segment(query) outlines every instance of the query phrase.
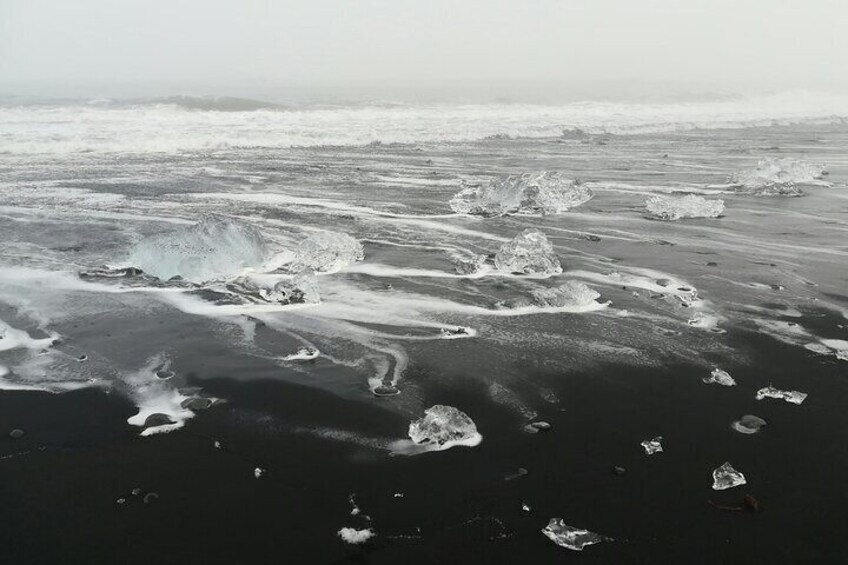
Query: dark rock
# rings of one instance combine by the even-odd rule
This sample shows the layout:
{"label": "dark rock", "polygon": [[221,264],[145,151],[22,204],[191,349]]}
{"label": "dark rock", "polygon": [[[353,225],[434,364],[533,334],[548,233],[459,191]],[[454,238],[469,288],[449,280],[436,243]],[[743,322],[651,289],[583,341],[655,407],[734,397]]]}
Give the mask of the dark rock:
{"label": "dark rock", "polygon": [[144,423],[144,427],[153,427],[171,424],[175,423],[168,415],[160,413],[154,413],[147,417]]}

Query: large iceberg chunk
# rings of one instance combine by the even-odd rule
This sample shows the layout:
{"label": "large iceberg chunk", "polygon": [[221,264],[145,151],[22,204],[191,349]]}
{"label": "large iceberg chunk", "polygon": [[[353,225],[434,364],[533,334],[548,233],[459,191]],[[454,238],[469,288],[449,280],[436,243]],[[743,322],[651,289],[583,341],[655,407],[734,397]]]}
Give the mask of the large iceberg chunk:
{"label": "large iceberg chunk", "polygon": [[557,172],[536,172],[508,176],[497,179],[485,186],[466,187],[451,199],[450,206],[457,213],[493,217],[516,213],[533,214],[553,214],[560,213],[584,203],[593,197],[591,190],[577,181],[565,178],[564,174]]}
{"label": "large iceberg chunk", "polygon": [[295,258],[289,269],[297,272],[308,269],[318,272],[335,272],[353,263],[364,259],[364,251],[361,243],[348,234],[328,231],[322,231],[311,235],[301,242],[296,252]]}
{"label": "large iceberg chunk", "polygon": [[582,551],[584,547],[606,541],[613,541],[612,539],[586,530],[566,525],[562,518],[551,518],[547,526],[541,530],[543,534],[559,546],[576,551]]}
{"label": "large iceberg chunk", "polygon": [[828,173],[823,165],[816,165],[793,159],[787,158],[776,159],[767,158],[760,161],[754,169],[733,174],[729,177],[728,182],[740,191],[753,194],[770,196],[774,195],[801,196],[805,192],[797,185],[810,184],[829,185],[821,181],[822,177]]}
{"label": "large iceberg chunk", "polygon": [[682,218],[717,218],[724,212],[724,200],[709,200],[693,194],[680,197],[654,195],[646,201],[646,209],[654,218],[665,220],[678,220]]}
{"label": "large iceberg chunk", "polygon": [[196,224],[171,232],[149,236],[138,242],[131,251],[129,261],[132,266],[140,268],[145,272],[162,280],[178,277],[197,283],[228,279],[238,275],[246,268],[260,266],[266,259],[268,252],[266,240],[258,229],[242,221],[216,215],[208,215]]}
{"label": "large iceberg chunk", "polygon": [[555,253],[551,244],[543,233],[537,230],[528,229],[518,235],[511,241],[503,245],[496,255],[494,260],[496,269],[504,272],[526,274],[538,274],[549,275],[561,273],[562,267]]}
{"label": "large iceberg chunk", "polygon": [[408,433],[411,440],[417,444],[427,444],[436,446],[440,449],[446,449],[454,445],[477,445],[482,438],[478,432],[475,424],[468,415],[454,407],[442,405],[435,405],[425,411],[425,416],[410,423]]}

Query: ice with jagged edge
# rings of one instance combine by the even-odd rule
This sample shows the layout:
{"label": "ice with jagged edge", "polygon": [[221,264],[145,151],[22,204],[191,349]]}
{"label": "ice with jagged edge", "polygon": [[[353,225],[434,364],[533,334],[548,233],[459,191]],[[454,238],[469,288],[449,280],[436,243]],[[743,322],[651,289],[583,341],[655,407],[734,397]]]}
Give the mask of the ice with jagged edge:
{"label": "ice with jagged edge", "polygon": [[548,276],[561,273],[562,267],[558,258],[545,234],[537,230],[527,229],[502,246],[495,256],[494,261],[496,269],[501,272]]}
{"label": "ice with jagged edge", "polygon": [[766,398],[782,399],[789,403],[798,405],[802,404],[808,395],[805,393],[797,391],[784,391],[771,386],[758,390],[756,394],[756,399],[759,400]]}
{"label": "ice with jagged edge", "polygon": [[360,242],[348,234],[329,231],[321,231],[311,235],[301,242],[297,248],[294,260],[288,265],[288,269],[295,272],[306,270],[311,270],[318,273],[329,273],[336,272],[351,264],[364,259],[364,249]]}
{"label": "ice with jagged edge", "polygon": [[557,214],[584,203],[593,197],[592,191],[580,182],[569,179],[559,172],[546,171],[512,175],[496,179],[484,186],[468,186],[451,198],[450,206],[456,213],[494,217],[510,214]]}
{"label": "ice with jagged edge", "polygon": [[789,158],[767,158],[760,161],[754,169],[733,174],[728,178],[728,182],[739,191],[759,195],[771,196],[775,195],[792,196],[800,196],[805,194],[799,185],[809,185],[832,186],[821,180],[827,173],[826,168],[822,165],[811,164],[806,162]]}
{"label": "ice with jagged edge", "polygon": [[685,218],[716,218],[722,215],[725,208],[723,200],[709,200],[697,195],[690,194],[682,197],[659,195],[651,196],[646,202],[646,209],[653,217],[663,220],[677,220]]}
{"label": "ice with jagged edge", "polygon": [[316,304],[321,302],[317,278],[311,271],[304,271],[294,276],[278,281],[272,286],[265,286],[262,281],[248,275],[236,278],[226,285],[228,290],[235,293],[243,299],[257,303],[267,303],[283,305],[298,304]]}
{"label": "ice with jagged edge", "polygon": [[642,441],[640,445],[644,448],[646,455],[651,455],[663,452],[662,441],[663,438],[660,435],[649,440]]}
{"label": "ice with jagged edge", "polygon": [[745,476],[734,468],[728,461],[723,464],[712,472],[714,482],[712,488],[715,490],[724,490],[736,487],[747,483]]}
{"label": "ice with jagged edge", "polygon": [[237,276],[247,268],[260,266],[267,258],[268,246],[264,237],[258,229],[243,221],[217,215],[207,215],[195,224],[170,232],[152,235],[141,240],[131,249],[129,264],[162,280],[178,277],[196,283],[203,283],[216,280],[224,280]]}
{"label": "ice with jagged edge", "polygon": [[559,546],[576,551],[581,551],[587,546],[607,541],[613,541],[611,538],[594,533],[587,530],[566,525],[562,518],[551,518],[546,527],[541,530],[543,534]]}
{"label": "ice with jagged edge", "polygon": [[477,445],[483,437],[478,433],[476,425],[469,416],[455,407],[443,405],[435,405],[430,408],[426,409],[423,417],[410,423],[408,433],[409,437],[415,444],[430,446],[434,449],[439,450],[447,449],[456,445]]}
{"label": "ice with jagged edge", "polygon": [[701,380],[706,384],[718,384],[724,386],[733,386],[737,384],[729,373],[719,368],[715,368],[708,377],[705,377]]}

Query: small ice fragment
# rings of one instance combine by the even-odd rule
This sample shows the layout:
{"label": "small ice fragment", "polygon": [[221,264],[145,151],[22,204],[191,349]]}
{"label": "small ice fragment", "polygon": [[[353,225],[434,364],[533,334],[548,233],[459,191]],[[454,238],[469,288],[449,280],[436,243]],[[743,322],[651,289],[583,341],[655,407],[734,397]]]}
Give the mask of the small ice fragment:
{"label": "small ice fragment", "polygon": [[312,360],[318,357],[320,353],[317,349],[310,347],[301,347],[294,353],[284,356],[283,361],[306,360]]}
{"label": "small ice fragment", "polygon": [[142,500],[144,504],[148,504],[155,500],[159,499],[159,497],[158,493],[154,492],[150,492],[146,494],[145,494]]}
{"label": "small ice fragment", "polygon": [[783,399],[787,402],[798,405],[802,404],[808,395],[806,393],[795,391],[784,391],[771,386],[758,390],[756,394],[756,399],[761,400],[767,398]]}
{"label": "small ice fragment", "polygon": [[582,551],[584,547],[606,541],[613,541],[612,539],[586,530],[573,527],[566,525],[562,518],[551,518],[547,526],[542,531],[543,534],[558,545],[576,551]]}
{"label": "small ice fragment", "polygon": [[658,453],[663,452],[663,448],[661,444],[662,440],[662,436],[657,436],[652,439],[641,442],[641,445],[644,449],[647,455],[652,455]]}
{"label": "small ice fragment", "polygon": [[549,171],[506,176],[495,180],[484,186],[478,185],[465,187],[451,199],[450,206],[456,213],[494,217],[517,213],[526,214],[557,214],[584,203],[593,197],[592,190],[579,182],[566,178],[562,173]]}
{"label": "small ice fragment", "polygon": [[551,424],[545,421],[535,421],[537,422],[532,422],[524,426],[523,430],[528,433],[534,434],[543,431],[549,431],[551,428]]}
{"label": "small ice fragment", "polygon": [[279,281],[272,287],[266,287],[254,279],[248,276],[237,277],[226,286],[229,290],[257,303],[268,303],[284,305],[295,304],[312,304],[320,302],[317,279],[312,272],[304,271],[291,278]]}
{"label": "small ice fragment", "polygon": [[394,493],[393,497],[396,498],[402,498],[404,497],[404,493],[400,492],[396,492],[398,493]]}
{"label": "small ice fragment", "polygon": [[646,209],[654,218],[665,220],[678,220],[684,218],[717,218],[723,213],[725,208],[723,200],[708,200],[700,196],[690,194],[682,197],[655,195],[648,199],[646,203]]}
{"label": "small ice fragment", "polygon": [[715,383],[724,386],[734,386],[736,383],[729,373],[721,369],[715,368],[711,373],[709,377],[705,377],[701,380],[707,384]]}
{"label": "small ice fragment", "polygon": [[20,439],[24,437],[25,433],[25,431],[19,428],[14,428],[16,429],[12,429],[9,433],[9,437],[12,439]]}
{"label": "small ice fragment", "polygon": [[142,491],[141,488],[140,488],[137,487],[132,489],[131,494],[134,496],[138,496],[140,495]]}
{"label": "small ice fragment", "polygon": [[548,289],[539,289],[531,292],[532,299],[535,304],[541,307],[578,307],[592,305],[600,297],[600,293],[583,283],[578,281],[570,280],[557,287]]}
{"label": "small ice fragment", "polygon": [[751,435],[757,433],[761,428],[767,425],[767,422],[761,418],[753,415],[744,415],[740,420],[734,421],[731,425],[733,429],[740,433]]}
{"label": "small ice fragment", "polygon": [[478,273],[486,262],[487,256],[484,254],[480,254],[469,258],[459,258],[454,260],[456,272],[463,275],[469,275]]}
{"label": "small ice fragment", "polygon": [[126,501],[126,499],[122,497],[116,500],[116,503],[120,505],[124,504]]}
{"label": "small ice fragment", "polygon": [[362,245],[354,238],[348,234],[328,231],[323,231],[312,234],[299,244],[294,260],[288,269],[296,273],[305,270],[327,273],[335,272],[353,263],[364,259],[364,251]]}
{"label": "small ice fragment", "polygon": [[522,503],[522,510],[527,512],[531,511],[531,507],[526,503]]}
{"label": "small ice fragment", "polygon": [[370,528],[359,530],[354,528],[346,527],[340,529],[337,534],[341,539],[350,544],[361,544],[367,541],[376,535],[374,531]]}
{"label": "small ice fragment", "polygon": [[417,444],[431,444],[438,445],[440,449],[446,449],[454,445],[477,445],[482,438],[478,432],[475,424],[468,415],[454,407],[442,405],[435,405],[425,411],[425,416],[410,423],[408,433],[413,442]]}
{"label": "small ice fragment", "polygon": [[502,246],[495,256],[494,260],[496,269],[503,272],[525,274],[548,275],[558,274],[562,272],[561,264],[545,234],[537,230],[527,229],[519,234],[512,240]]}
{"label": "small ice fragment", "polygon": [[254,470],[254,477],[257,479],[261,478],[266,472],[266,469],[260,467],[256,467]]}
{"label": "small ice fragment", "polygon": [[221,442],[216,440],[213,444],[214,448],[219,449],[223,448]]}
{"label": "small ice fragment", "polygon": [[400,394],[400,389],[393,385],[389,384],[383,384],[373,389],[373,393],[375,396],[382,397],[396,396],[396,395]]}
{"label": "small ice fragment", "polygon": [[477,334],[473,329],[460,326],[453,328],[440,328],[440,335],[442,339],[456,339],[464,337],[472,337]]}
{"label": "small ice fragment", "polygon": [[712,488],[715,490],[724,490],[746,484],[747,482],[743,474],[732,467],[732,465],[728,462],[725,463],[713,471],[713,476],[714,482]]}
{"label": "small ice fragment", "polygon": [[263,263],[267,255],[267,244],[261,232],[246,222],[216,215],[208,215],[196,224],[167,233],[152,235],[141,240],[133,248],[128,262],[133,266],[141,268],[144,272],[166,281],[176,276],[195,283],[227,279],[238,275],[247,267],[257,267]]}

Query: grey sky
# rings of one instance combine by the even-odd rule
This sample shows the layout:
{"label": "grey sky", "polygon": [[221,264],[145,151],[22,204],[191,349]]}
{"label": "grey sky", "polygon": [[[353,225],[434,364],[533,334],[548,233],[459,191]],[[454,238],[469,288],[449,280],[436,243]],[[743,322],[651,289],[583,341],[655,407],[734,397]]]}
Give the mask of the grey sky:
{"label": "grey sky", "polygon": [[344,86],[513,84],[524,82],[559,84],[626,81],[661,82],[695,82],[708,85],[841,86],[845,81],[845,59],[848,54],[848,1],[839,0],[284,0],[0,0],[0,86],[22,83],[93,84],[164,82],[185,90],[196,84],[226,86],[235,84]]}

